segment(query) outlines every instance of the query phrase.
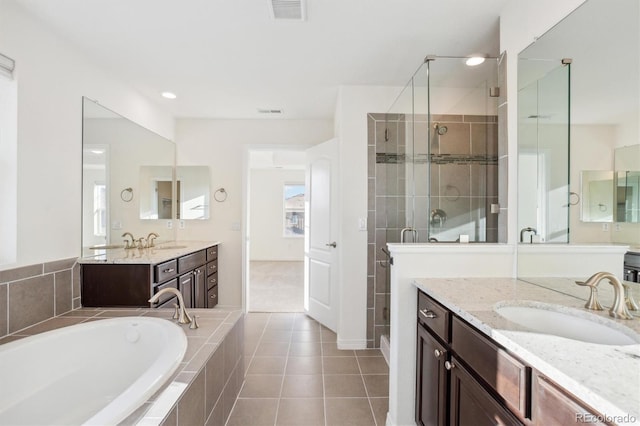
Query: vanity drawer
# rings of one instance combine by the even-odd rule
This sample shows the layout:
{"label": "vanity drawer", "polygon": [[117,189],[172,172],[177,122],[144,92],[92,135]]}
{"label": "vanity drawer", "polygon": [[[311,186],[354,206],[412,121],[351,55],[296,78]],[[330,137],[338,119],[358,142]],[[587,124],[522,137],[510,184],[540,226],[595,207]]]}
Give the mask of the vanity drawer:
{"label": "vanity drawer", "polygon": [[419,290],[418,293],[418,321],[429,329],[445,342],[449,343],[450,329],[450,312],[444,307]]}
{"label": "vanity drawer", "polygon": [[527,390],[530,379],[530,368],[512,356],[504,349],[489,341],[486,337],[455,316],[452,321],[452,350],[472,368],[486,383],[491,388],[496,392],[506,405],[522,418],[528,418]]}
{"label": "vanity drawer", "polygon": [[214,286],[214,287],[209,289],[207,293],[207,308],[211,308],[215,307],[218,303],[218,286]]}
{"label": "vanity drawer", "polygon": [[[179,279],[175,278],[163,284],[154,287],[154,295],[166,288],[178,288],[178,280]],[[175,297],[175,295],[171,293],[168,293],[161,296],[155,304],[156,307],[159,307],[169,300]]]}
{"label": "vanity drawer", "polygon": [[177,275],[177,263],[176,259],[175,259],[156,265],[154,274],[156,283],[160,283],[169,279]]}
{"label": "vanity drawer", "polygon": [[179,258],[178,261],[178,268],[181,274],[182,273],[203,265],[206,263],[206,250],[202,250]]}
{"label": "vanity drawer", "polygon": [[218,245],[210,247],[206,250],[206,260],[209,261],[216,259],[217,259],[218,255]]}
{"label": "vanity drawer", "polygon": [[218,283],[218,277],[217,273],[213,273],[207,277],[207,288],[209,289],[217,285]]}
{"label": "vanity drawer", "polygon": [[217,258],[216,260],[208,262],[207,265],[207,275],[210,275],[216,273],[218,270],[218,265]]}

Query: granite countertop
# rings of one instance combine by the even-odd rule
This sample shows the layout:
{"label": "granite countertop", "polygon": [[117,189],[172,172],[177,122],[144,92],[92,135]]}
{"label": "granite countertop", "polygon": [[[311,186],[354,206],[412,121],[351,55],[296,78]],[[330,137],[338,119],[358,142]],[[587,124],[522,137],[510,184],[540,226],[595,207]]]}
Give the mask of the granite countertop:
{"label": "granite countertop", "polygon": [[84,256],[78,259],[78,263],[85,264],[93,263],[134,264],[156,264],[214,246],[221,243],[218,241],[172,241],[168,242],[156,243],[155,247],[142,249],[126,249],[122,248],[106,249],[84,249]]}
{"label": "granite countertop", "polygon": [[[563,278],[544,278],[535,283],[511,278],[458,278],[440,279],[415,279],[416,287],[433,297],[457,315],[497,342],[537,370],[551,379],[602,414],[627,420],[616,422],[620,424],[640,424],[640,312],[634,312],[634,320],[615,320],[608,315],[608,310],[598,312],[585,309],[584,304],[589,292],[587,288],[576,286],[573,279]],[[530,332],[525,328],[502,317],[493,308],[505,303],[519,305],[531,305],[544,308],[551,304],[567,310],[575,309],[595,316],[596,321],[607,322],[639,342],[632,345],[620,346],[593,344],[550,335]],[[600,300],[605,307],[610,306],[613,292],[609,285],[600,283]],[[636,302],[640,299],[640,284],[630,282]]]}

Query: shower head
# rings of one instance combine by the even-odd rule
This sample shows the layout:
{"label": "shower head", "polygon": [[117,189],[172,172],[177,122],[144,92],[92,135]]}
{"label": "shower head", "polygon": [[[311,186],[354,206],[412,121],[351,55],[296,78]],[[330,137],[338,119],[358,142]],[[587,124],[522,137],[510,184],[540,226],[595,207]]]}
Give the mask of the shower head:
{"label": "shower head", "polygon": [[444,135],[446,134],[448,130],[447,126],[441,125],[439,123],[435,123],[434,126],[433,126],[438,135]]}

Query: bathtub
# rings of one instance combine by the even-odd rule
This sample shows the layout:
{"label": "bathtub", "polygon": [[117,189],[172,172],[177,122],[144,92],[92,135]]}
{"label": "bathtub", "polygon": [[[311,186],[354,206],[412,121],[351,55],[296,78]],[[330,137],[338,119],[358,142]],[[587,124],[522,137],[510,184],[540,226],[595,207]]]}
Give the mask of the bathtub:
{"label": "bathtub", "polygon": [[94,321],[67,327],[18,340],[0,346],[0,425],[112,425],[122,421],[153,395],[179,366],[187,347],[187,339],[182,329],[174,323],[163,319],[142,317],[125,317]]}

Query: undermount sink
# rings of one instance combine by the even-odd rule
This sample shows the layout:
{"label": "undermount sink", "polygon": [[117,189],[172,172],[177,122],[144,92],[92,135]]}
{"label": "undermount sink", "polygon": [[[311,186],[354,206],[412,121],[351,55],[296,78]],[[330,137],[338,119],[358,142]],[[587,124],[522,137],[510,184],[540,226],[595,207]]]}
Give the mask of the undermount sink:
{"label": "undermount sink", "polygon": [[124,245],[95,245],[97,246],[92,246],[88,248],[91,250],[99,250],[116,249],[120,249],[124,248]]}
{"label": "undermount sink", "polygon": [[170,250],[187,248],[187,246],[183,245],[173,245],[165,246],[159,245],[161,246],[157,246],[153,247],[153,249],[160,250]]}
{"label": "undermount sink", "polygon": [[493,308],[498,314],[510,321],[525,327],[533,332],[557,336],[579,341],[604,345],[632,345],[640,343],[640,336],[635,336],[632,330],[626,332],[621,329],[622,327],[610,320],[575,309],[545,304],[537,304],[535,305],[503,305]]}

